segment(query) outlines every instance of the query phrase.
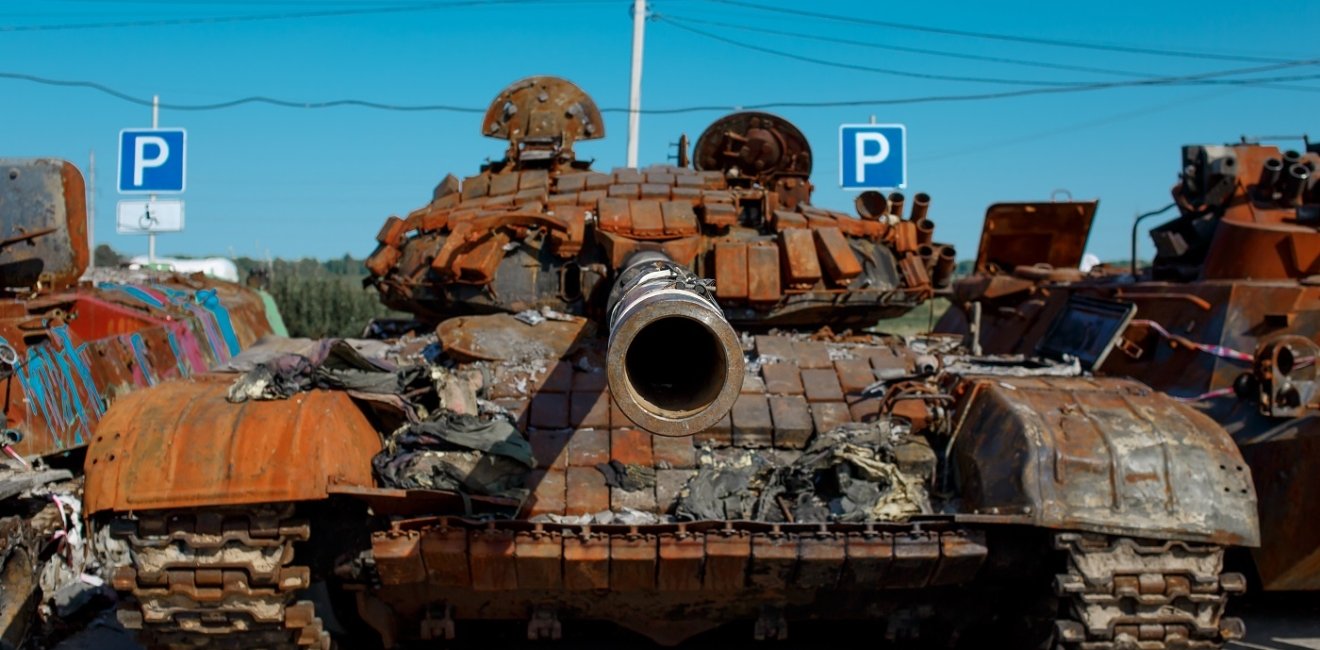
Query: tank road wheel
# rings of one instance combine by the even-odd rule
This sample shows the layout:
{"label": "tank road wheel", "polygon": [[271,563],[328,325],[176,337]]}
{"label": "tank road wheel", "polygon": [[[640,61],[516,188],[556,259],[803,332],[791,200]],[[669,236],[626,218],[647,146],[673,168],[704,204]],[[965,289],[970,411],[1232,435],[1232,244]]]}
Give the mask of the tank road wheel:
{"label": "tank road wheel", "polygon": [[127,545],[131,563],[114,569],[114,586],[125,597],[118,618],[126,628],[137,631],[141,643],[152,649],[198,648],[330,650],[331,640],[309,601],[295,601],[296,593],[310,585],[310,568],[292,565],[295,543],[308,540],[310,528],[306,520],[294,519],[292,506],[148,513],[112,520],[109,536]]}
{"label": "tank road wheel", "polygon": [[1245,591],[1245,580],[1241,574],[1223,573],[1223,548],[1215,545],[1175,541],[1159,541],[1069,533],[1056,536],[1056,548],[1067,553],[1067,572],[1056,576],[1055,587],[1061,601],[1055,632],[1055,647],[1061,650],[1123,650],[1220,649],[1228,641],[1241,638],[1245,629],[1240,619],[1222,617],[1228,595]]}

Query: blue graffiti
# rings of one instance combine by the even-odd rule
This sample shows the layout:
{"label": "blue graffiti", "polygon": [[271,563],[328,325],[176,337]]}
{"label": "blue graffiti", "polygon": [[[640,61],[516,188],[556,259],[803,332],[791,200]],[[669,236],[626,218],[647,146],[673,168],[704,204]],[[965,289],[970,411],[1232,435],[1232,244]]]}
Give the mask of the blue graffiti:
{"label": "blue graffiti", "polygon": [[197,302],[213,314],[227,345],[231,356],[240,353],[240,345],[230,317],[228,312],[219,299],[214,289],[196,291]]}
{"label": "blue graffiti", "polygon": [[[106,402],[94,381],[88,344],[78,344],[67,326],[48,328],[48,341],[28,347],[16,366],[13,376],[21,389],[32,431],[49,431],[49,446],[59,450],[86,444],[97,422],[105,414]],[[103,282],[98,288],[107,291],[117,291],[154,310],[169,310],[177,315],[163,330],[180,376],[186,377],[201,369],[196,364],[206,365],[205,355],[193,345],[192,334],[200,334],[209,345],[213,356],[222,362],[240,352],[240,344],[228,311],[214,290],[187,291],[163,286],[138,286]],[[170,375],[169,367],[154,369],[146,338],[139,331],[115,337],[129,349],[139,373],[135,373],[134,384],[154,385],[163,379],[158,370]],[[192,317],[176,318],[181,311]],[[0,344],[10,344],[1,336]]]}
{"label": "blue graffiti", "polygon": [[113,291],[120,291],[126,293],[132,297],[152,307],[159,308],[163,308],[165,303],[141,288],[133,285],[124,285],[105,282],[98,285],[98,289]]}
{"label": "blue graffiti", "polygon": [[143,339],[139,333],[135,333],[128,336],[129,343],[134,353],[136,361],[141,369],[148,386],[154,386],[157,382],[152,368],[147,357]]}
{"label": "blue graffiti", "polygon": [[59,340],[61,349],[73,351],[67,355],[73,364],[84,386],[89,388],[89,395],[98,398],[94,400],[94,407],[98,416],[102,414],[104,409],[97,393],[90,366],[85,356],[86,345],[76,346],[71,337],[67,326],[61,326],[51,330],[52,335]]}
{"label": "blue graffiti", "polygon": [[153,284],[152,287],[166,296],[170,303],[174,305],[185,305],[191,303],[194,297],[193,293],[183,290],[159,284]]}
{"label": "blue graffiti", "polygon": [[[164,309],[167,305],[184,306],[199,319],[214,353],[222,361],[239,353],[241,347],[229,313],[214,289],[204,289],[191,292],[161,285],[152,285],[153,289],[161,293],[166,299],[160,299],[141,287],[103,282],[98,288],[120,291],[152,307]],[[215,340],[213,336],[212,327],[216,329],[223,341]]]}
{"label": "blue graffiti", "polygon": [[[73,436],[72,445],[82,445],[89,438],[92,425],[104,412],[104,403],[93,381],[86,355],[86,345],[74,345],[65,325],[51,329],[51,342],[30,347],[16,370],[16,375],[32,412],[42,417],[58,448],[68,447],[70,442],[66,437],[70,432]],[[0,343],[9,344],[1,336]]]}
{"label": "blue graffiti", "polygon": [[[155,289],[163,293],[173,305],[185,307],[194,314],[202,324],[217,360],[226,360],[239,352],[240,346],[228,312],[219,299],[216,290],[212,289],[199,290],[193,293],[161,285],[152,285]],[[223,340],[216,340],[217,333]]]}
{"label": "blue graffiti", "polygon": [[181,377],[189,377],[192,373],[191,365],[180,347],[176,334],[173,330],[167,328],[166,333],[167,339],[176,362],[177,368]]}

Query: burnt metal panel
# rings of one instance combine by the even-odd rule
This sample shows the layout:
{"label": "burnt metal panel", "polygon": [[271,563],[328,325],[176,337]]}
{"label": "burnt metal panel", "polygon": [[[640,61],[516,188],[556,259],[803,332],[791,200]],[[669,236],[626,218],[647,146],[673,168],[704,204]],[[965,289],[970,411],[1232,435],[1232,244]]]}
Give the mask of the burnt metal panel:
{"label": "burnt metal panel", "polygon": [[334,486],[373,487],[370,458],[381,449],[378,434],[347,393],[340,391],[310,391],[286,400],[233,404],[225,400],[232,376],[214,375],[195,381],[168,382],[148,391],[140,391],[125,398],[104,417],[87,454],[87,512],[121,511],[282,502],[325,498]]}
{"label": "burnt metal panel", "polygon": [[721,242],[715,246],[715,264],[716,296],[723,300],[745,300],[748,296],[748,261],[747,244],[740,242]]}
{"label": "burnt metal panel", "polygon": [[1050,202],[997,203],[989,207],[985,218],[975,268],[977,273],[989,273],[992,268],[1009,272],[1018,266],[1031,266],[1043,263],[1056,268],[1075,268],[1080,264],[1099,201],[1062,201]]}
{"label": "burnt metal panel", "polygon": [[1314,498],[1320,488],[1320,473],[1310,470],[1305,464],[1308,460],[1320,457],[1320,417],[1312,413],[1301,418],[1277,421],[1273,429],[1244,444],[1241,450],[1252,471],[1260,499],[1259,511],[1262,539],[1261,547],[1253,550],[1258,575],[1265,590],[1320,590],[1320,499]]}
{"label": "burnt metal panel", "polygon": [[959,387],[965,398],[954,448],[967,509],[981,513],[1030,515],[1036,525],[1053,528],[1254,546],[1260,543],[1256,512],[1256,497],[1249,470],[1229,435],[1210,418],[1133,380],[1081,378],[995,378],[972,378]]}
{"label": "burnt metal panel", "polygon": [[48,288],[66,287],[75,283],[87,267],[90,258],[87,242],[86,191],[82,175],[71,163],[56,159],[22,159],[0,158],[0,280],[1,288],[33,287],[39,283]]}
{"label": "burnt metal panel", "polygon": [[604,137],[605,131],[603,119],[593,100],[577,86],[565,80],[553,77],[528,77],[506,87],[489,106],[482,124],[482,134],[489,137],[518,141],[524,138],[545,138],[558,137],[570,140],[586,140]]}

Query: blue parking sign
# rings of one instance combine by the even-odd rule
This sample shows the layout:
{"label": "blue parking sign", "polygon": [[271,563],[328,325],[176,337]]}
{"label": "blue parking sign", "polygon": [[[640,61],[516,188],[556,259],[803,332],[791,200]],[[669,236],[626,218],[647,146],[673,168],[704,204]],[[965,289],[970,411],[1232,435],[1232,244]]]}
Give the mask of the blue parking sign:
{"label": "blue parking sign", "polygon": [[184,191],[186,180],[186,162],[185,158],[186,134],[185,129],[123,129],[120,133],[119,168],[119,193],[175,193]]}
{"label": "blue parking sign", "polygon": [[901,124],[846,124],[840,126],[840,185],[843,189],[854,190],[905,188],[907,184],[906,169],[906,126]]}

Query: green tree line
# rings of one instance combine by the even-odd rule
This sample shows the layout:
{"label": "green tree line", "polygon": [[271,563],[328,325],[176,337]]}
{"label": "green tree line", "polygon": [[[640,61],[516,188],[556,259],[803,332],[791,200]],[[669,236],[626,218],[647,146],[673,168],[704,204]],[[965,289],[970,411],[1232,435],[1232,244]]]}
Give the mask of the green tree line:
{"label": "green tree line", "polygon": [[382,306],[374,288],[364,288],[362,282],[367,274],[362,260],[345,255],[340,258],[321,261],[310,258],[295,260],[274,259],[270,262],[243,257],[234,260],[244,278],[251,273],[265,271],[267,279],[266,288],[275,299],[291,336],[316,338],[327,337],[360,337],[370,319],[399,316]]}

